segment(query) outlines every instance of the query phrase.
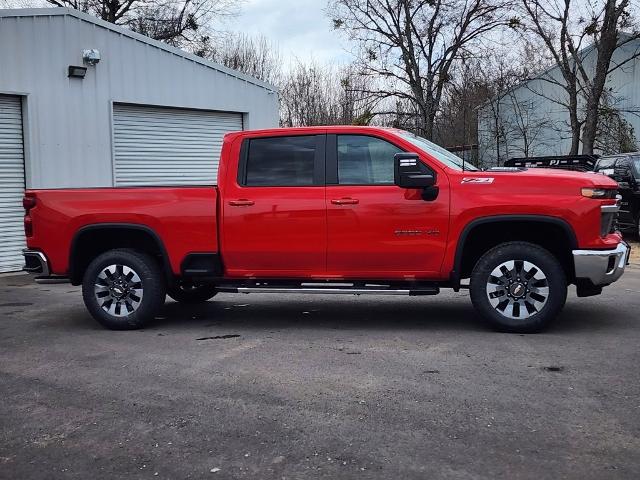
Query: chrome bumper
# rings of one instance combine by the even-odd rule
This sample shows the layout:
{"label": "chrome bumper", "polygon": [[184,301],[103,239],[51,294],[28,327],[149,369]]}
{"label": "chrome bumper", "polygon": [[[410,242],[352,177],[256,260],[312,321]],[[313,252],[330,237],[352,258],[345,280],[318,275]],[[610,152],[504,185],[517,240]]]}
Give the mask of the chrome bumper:
{"label": "chrome bumper", "polygon": [[591,281],[594,286],[603,286],[608,285],[618,280],[623,273],[628,262],[630,253],[630,246],[625,242],[621,242],[615,249],[609,250],[573,250],[576,279],[587,279]]}
{"label": "chrome bumper", "polygon": [[50,277],[50,269],[48,261],[45,255],[41,251],[25,249],[23,253],[25,260],[25,265],[23,270],[31,274],[33,274],[39,277]]}

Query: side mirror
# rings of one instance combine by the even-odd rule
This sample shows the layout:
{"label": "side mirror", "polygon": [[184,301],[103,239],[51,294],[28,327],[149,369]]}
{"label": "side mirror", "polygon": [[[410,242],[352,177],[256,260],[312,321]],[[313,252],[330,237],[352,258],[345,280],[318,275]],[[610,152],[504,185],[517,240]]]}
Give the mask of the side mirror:
{"label": "side mirror", "polygon": [[394,155],[394,183],[401,188],[426,188],[434,186],[436,182],[436,175],[431,171],[419,160],[419,156],[415,153],[399,153]]}

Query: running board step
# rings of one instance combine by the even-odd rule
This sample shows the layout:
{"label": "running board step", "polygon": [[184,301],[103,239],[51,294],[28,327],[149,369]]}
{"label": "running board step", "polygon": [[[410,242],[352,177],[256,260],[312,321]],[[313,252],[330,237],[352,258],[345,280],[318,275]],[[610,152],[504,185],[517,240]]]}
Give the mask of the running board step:
{"label": "running board step", "polygon": [[230,293],[289,293],[294,294],[298,293],[305,294],[341,294],[364,295],[398,295],[413,296],[436,295],[441,291],[437,286],[423,285],[411,285],[395,286],[376,284],[322,283],[302,283],[298,285],[277,285],[256,282],[256,284],[250,285],[222,285],[218,286],[218,291]]}

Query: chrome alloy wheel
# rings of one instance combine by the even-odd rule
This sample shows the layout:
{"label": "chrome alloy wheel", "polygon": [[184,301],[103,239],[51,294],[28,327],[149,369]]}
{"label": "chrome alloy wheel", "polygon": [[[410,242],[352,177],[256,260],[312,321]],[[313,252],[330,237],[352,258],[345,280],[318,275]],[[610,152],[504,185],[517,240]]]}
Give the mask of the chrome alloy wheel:
{"label": "chrome alloy wheel", "polygon": [[142,283],[138,274],[132,269],[125,265],[113,264],[104,268],[97,277],[94,287],[94,292],[98,305],[109,314],[116,317],[123,317],[129,315],[137,310],[141,303],[143,295]]}
{"label": "chrome alloy wheel", "polygon": [[549,297],[549,284],[546,276],[540,268],[531,262],[520,260],[510,260],[500,264],[492,271],[487,282],[486,293],[493,308],[505,317],[513,319],[527,319],[541,310],[547,302]]}

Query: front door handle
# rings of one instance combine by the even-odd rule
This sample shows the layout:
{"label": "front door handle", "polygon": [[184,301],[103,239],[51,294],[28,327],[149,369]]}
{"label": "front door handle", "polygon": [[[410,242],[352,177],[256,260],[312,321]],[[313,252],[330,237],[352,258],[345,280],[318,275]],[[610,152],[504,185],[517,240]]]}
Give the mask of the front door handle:
{"label": "front door handle", "polygon": [[332,198],[331,203],[335,205],[354,205],[359,203],[359,199],[347,198],[342,198],[340,199],[333,199]]}
{"label": "front door handle", "polygon": [[251,206],[255,204],[255,202],[251,200],[245,199],[239,199],[237,200],[232,200],[228,202],[230,206]]}

